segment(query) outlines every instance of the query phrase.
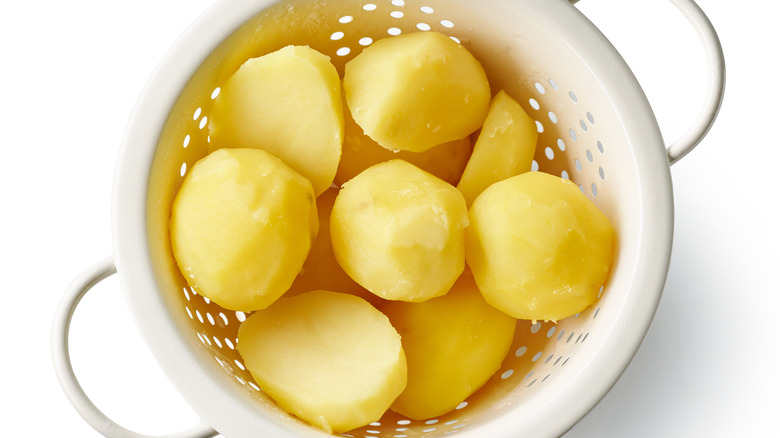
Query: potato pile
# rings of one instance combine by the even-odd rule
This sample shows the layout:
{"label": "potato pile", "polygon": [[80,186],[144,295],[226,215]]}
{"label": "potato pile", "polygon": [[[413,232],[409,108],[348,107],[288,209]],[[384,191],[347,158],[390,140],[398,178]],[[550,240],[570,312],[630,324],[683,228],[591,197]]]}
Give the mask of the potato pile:
{"label": "potato pile", "polygon": [[592,305],[610,272],[615,234],[608,220],[571,181],[530,169],[538,141],[535,123],[509,94],[499,89],[494,95],[482,66],[462,45],[437,32],[417,32],[378,40],[346,64],[342,79],[326,56],[306,46],[290,46],[246,62],[221,88],[210,115],[210,153],[190,168],[173,203],[169,232],[176,262],[191,288],[224,308],[252,313],[239,328],[237,348],[257,384],[286,411],[330,433],[344,432],[376,421],[389,409],[414,420],[444,415],[480,388],[498,370],[512,345],[517,319],[561,320]]}

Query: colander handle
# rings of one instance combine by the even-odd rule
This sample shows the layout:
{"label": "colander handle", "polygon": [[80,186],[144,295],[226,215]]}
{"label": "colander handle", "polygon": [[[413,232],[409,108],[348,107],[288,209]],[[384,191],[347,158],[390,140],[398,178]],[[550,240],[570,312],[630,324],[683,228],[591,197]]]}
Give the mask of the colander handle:
{"label": "colander handle", "polygon": [[[153,437],[131,431],[119,425],[110,419],[94,405],[84,391],[74,373],[69,353],[69,328],[74,313],[81,300],[90,289],[101,281],[116,273],[116,268],[113,261],[113,256],[110,256],[89,267],[73,280],[66,290],[56,311],[52,328],[51,349],[55,372],[62,388],[68,398],[82,418],[96,430],[104,436],[112,438],[153,438]],[[157,438],[205,438],[214,436],[218,433],[206,424],[202,423],[189,429],[176,433],[158,436]]]}
{"label": "colander handle", "polygon": [[699,6],[692,0],[670,0],[683,14],[694,28],[700,39],[706,54],[706,60],[708,68],[708,81],[705,101],[691,127],[678,139],[667,148],[667,154],[671,165],[694,149],[706,135],[712,126],[717,116],[721,106],[725,89],[725,59],[719,38],[711,22]]}
{"label": "colander handle", "polygon": [[[680,138],[667,147],[667,153],[670,165],[675,163],[695,148],[706,135],[712,126],[717,116],[721,106],[725,89],[725,60],[721,44],[713,25],[701,8],[692,0],[670,0],[683,14],[695,29],[706,52],[708,69],[708,83],[705,101],[700,110],[699,114],[690,127]],[[575,4],[579,0],[569,0],[570,4]]]}

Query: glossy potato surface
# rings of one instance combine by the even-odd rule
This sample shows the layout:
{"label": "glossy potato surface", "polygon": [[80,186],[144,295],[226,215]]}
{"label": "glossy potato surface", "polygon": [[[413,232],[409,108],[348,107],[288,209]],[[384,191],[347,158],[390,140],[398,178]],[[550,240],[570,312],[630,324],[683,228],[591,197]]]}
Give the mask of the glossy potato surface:
{"label": "glossy potato surface", "polygon": [[391,406],[392,410],[410,418],[420,420],[437,417],[450,411],[481,387],[499,368],[510,348],[514,337],[516,320],[491,306],[484,300],[470,274],[464,273],[446,295],[420,303],[388,302],[381,308],[401,336],[404,350],[407,358],[408,375],[407,387]]}
{"label": "glossy potato surface", "polygon": [[336,199],[330,221],[332,244],[338,263],[356,281],[371,292],[385,299],[419,302],[445,294],[463,271],[465,264],[465,228],[468,223],[468,214],[462,194],[453,186],[403,160],[391,160],[370,167],[344,185]]}
{"label": "glossy potato surface", "polygon": [[534,320],[559,320],[578,313],[596,301],[601,286],[606,282],[613,260],[614,231],[608,219],[580,190],[577,185],[567,179],[541,172],[528,172],[493,184],[478,196],[468,213],[471,223],[467,230],[467,262],[484,297],[493,306],[516,318]]}
{"label": "glossy potato surface", "polygon": [[364,133],[362,129],[353,119],[349,111],[345,111],[345,131],[341,157],[334,182],[338,185],[345,183],[367,168],[375,164],[393,159],[402,159],[419,167],[424,170],[453,185],[458,183],[469,159],[472,149],[469,137],[464,138],[437,145],[422,152],[399,151],[392,151],[381,146]]}
{"label": "glossy potato surface", "polygon": [[356,282],[341,268],[335,257],[331,241],[329,224],[331,213],[338,189],[332,187],[317,198],[317,212],[321,226],[301,270],[290,288],[284,295],[289,296],[315,290],[328,290],[352,294],[367,300],[373,305],[378,305],[381,299],[367,290]]}
{"label": "glossy potato surface", "polygon": [[171,242],[175,259],[185,278],[198,292],[226,309],[248,311],[264,308],[280,297],[291,285],[306,258],[319,226],[312,184],[277,158],[260,149],[219,149],[197,162],[186,175],[172,206],[170,225]]}
{"label": "glossy potato surface", "polygon": [[282,298],[267,309],[253,313],[239,328],[237,347],[248,370],[261,388],[285,410],[328,432],[337,433],[364,426],[379,419],[406,385],[407,373],[405,356],[399,335],[385,316],[364,300],[353,295],[324,291],[312,291],[295,296]]}
{"label": "glossy potato surface", "polygon": [[344,126],[340,78],[329,58],[313,49],[303,46],[287,46],[277,51],[246,61],[221,87],[210,114],[209,131],[211,148],[260,148],[276,156],[311,181],[316,195],[323,193],[333,181],[341,154]]}
{"label": "glossy potato surface", "polygon": [[469,206],[482,191],[494,183],[515,175],[530,171],[537,145],[538,133],[535,122],[511,96],[501,89],[493,99],[487,116],[475,144],[473,152],[457,185],[458,189],[463,193]]}
{"label": "glossy potato surface", "polygon": [[484,70],[481,65],[467,49],[441,33],[430,31],[409,33],[377,40],[346,64],[343,84],[349,109],[354,119],[367,135],[387,149],[420,152],[443,143],[464,138],[479,128],[486,115],[490,101],[490,87]]}

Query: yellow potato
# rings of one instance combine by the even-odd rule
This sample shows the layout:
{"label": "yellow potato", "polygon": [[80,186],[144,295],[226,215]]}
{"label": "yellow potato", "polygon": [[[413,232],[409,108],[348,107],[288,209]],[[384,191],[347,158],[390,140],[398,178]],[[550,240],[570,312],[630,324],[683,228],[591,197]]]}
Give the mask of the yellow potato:
{"label": "yellow potato", "polygon": [[349,111],[345,111],[345,131],[341,157],[334,181],[338,186],[345,183],[367,168],[375,164],[393,159],[402,159],[411,163],[453,185],[457,184],[469,159],[472,150],[470,141],[468,137],[438,145],[422,152],[399,151],[395,152],[381,146],[365,134],[350,115]]}
{"label": "yellow potato", "polygon": [[613,259],[614,231],[608,219],[570,180],[540,172],[528,172],[493,184],[478,196],[468,213],[471,223],[467,230],[467,262],[484,297],[493,306],[516,318],[535,320],[559,320],[582,311],[597,299],[600,287],[606,282]]}
{"label": "yellow potato", "polygon": [[316,195],[321,194],[331,185],[340,159],[344,126],[340,79],[335,68],[328,57],[310,48],[302,46],[288,46],[277,51],[246,61],[222,86],[209,116],[210,148],[250,147],[263,149],[278,157],[288,165],[311,181]]}
{"label": "yellow potato", "polygon": [[330,221],[332,244],[337,261],[352,278],[368,290],[385,299],[419,302],[445,294],[463,271],[465,264],[465,228],[468,223],[468,214],[462,194],[453,186],[403,160],[392,160],[372,166],[345,184],[336,199]]}
{"label": "yellow potato", "polygon": [[321,289],[353,294],[365,299],[375,306],[379,304],[382,300],[361,286],[345,273],[336,260],[331,242],[329,225],[331,213],[338,189],[330,188],[317,198],[317,208],[319,220],[321,226],[306,260],[301,270],[286,295],[295,295],[305,292]]}
{"label": "yellow potato", "polygon": [[353,295],[324,291],[312,291],[295,296],[282,298],[267,309],[254,313],[239,327],[237,347],[247,369],[261,388],[285,410],[330,433],[338,433],[366,425],[379,419],[406,385],[407,373],[406,362],[399,335],[384,315],[364,300]]}
{"label": "yellow potato", "polygon": [[391,410],[413,419],[421,420],[440,416],[450,411],[481,387],[499,369],[511,346],[515,332],[516,320],[486,303],[470,274],[463,274],[446,295],[422,303],[388,302],[381,308],[400,335],[407,360],[408,378],[406,388],[391,406]]}
{"label": "yellow potato", "polygon": [[201,294],[221,306],[232,310],[251,311],[264,308],[280,297],[290,286],[303,265],[319,226],[314,195],[311,183],[275,157],[260,149],[222,149],[214,152],[196,163],[186,175],[172,206],[170,229],[172,248],[177,263],[189,284]]}
{"label": "yellow potato", "polygon": [[486,115],[490,100],[490,90],[486,75],[481,65],[467,49],[441,33],[433,32],[414,32],[376,41],[346,64],[343,83],[349,109],[354,119],[368,136],[387,149],[420,152],[443,143],[464,138],[479,128]]}
{"label": "yellow potato", "polygon": [[494,98],[467,165],[457,186],[463,193],[469,207],[478,195],[491,184],[521,173],[530,171],[536,148],[538,137],[538,132],[535,122],[511,96],[501,89]]}

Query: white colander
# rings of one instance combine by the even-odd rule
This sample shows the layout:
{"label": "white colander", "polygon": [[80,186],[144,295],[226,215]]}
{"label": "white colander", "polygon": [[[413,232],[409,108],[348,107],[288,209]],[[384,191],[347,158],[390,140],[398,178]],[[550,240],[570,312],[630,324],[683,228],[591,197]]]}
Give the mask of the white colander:
{"label": "white colander", "polygon": [[68,288],[53,322],[52,347],[55,368],[63,388],[77,410],[97,431],[111,437],[141,437],[109,420],[90,401],[75,379],[68,355],[68,329],[73,312],[84,294],[96,283],[118,271],[127,302],[143,336],[165,373],[202,419],[202,424],[170,437],[206,437],[218,432],[227,437],[321,437],[327,434],[286,414],[261,391],[245,368],[235,347],[237,330],[246,315],[221,308],[191,291],[180,274],[171,253],[167,227],[171,202],[188,168],[206,154],[209,111],[222,83],[246,60],[291,44],[308,45],[329,55],[341,74],[345,63],[377,39],[414,31],[439,31],[459,40],[483,63],[494,92],[504,88],[537,122],[540,138],[534,168],[571,179],[612,220],[618,235],[615,267],[597,302],[584,312],[556,323],[520,322],[512,351],[488,384],[450,413],[423,421],[411,420],[391,412],[371,425],[341,435],[348,437],[438,437],[453,434],[464,438],[560,436],[586,414],[617,380],[637,350],[649,326],[662,292],[669,264],[673,226],[673,198],[669,166],[697,145],[714,121],[723,96],[724,60],[715,30],[692,0],[672,0],[697,30],[706,51],[710,72],[708,93],[701,113],[685,136],[667,148],[644,93],[622,58],[594,25],[566,0],[332,0],[322,1],[220,0],[185,32],[163,60],[143,92],[127,128],[117,166],[113,200],[114,255],[85,270]]}

